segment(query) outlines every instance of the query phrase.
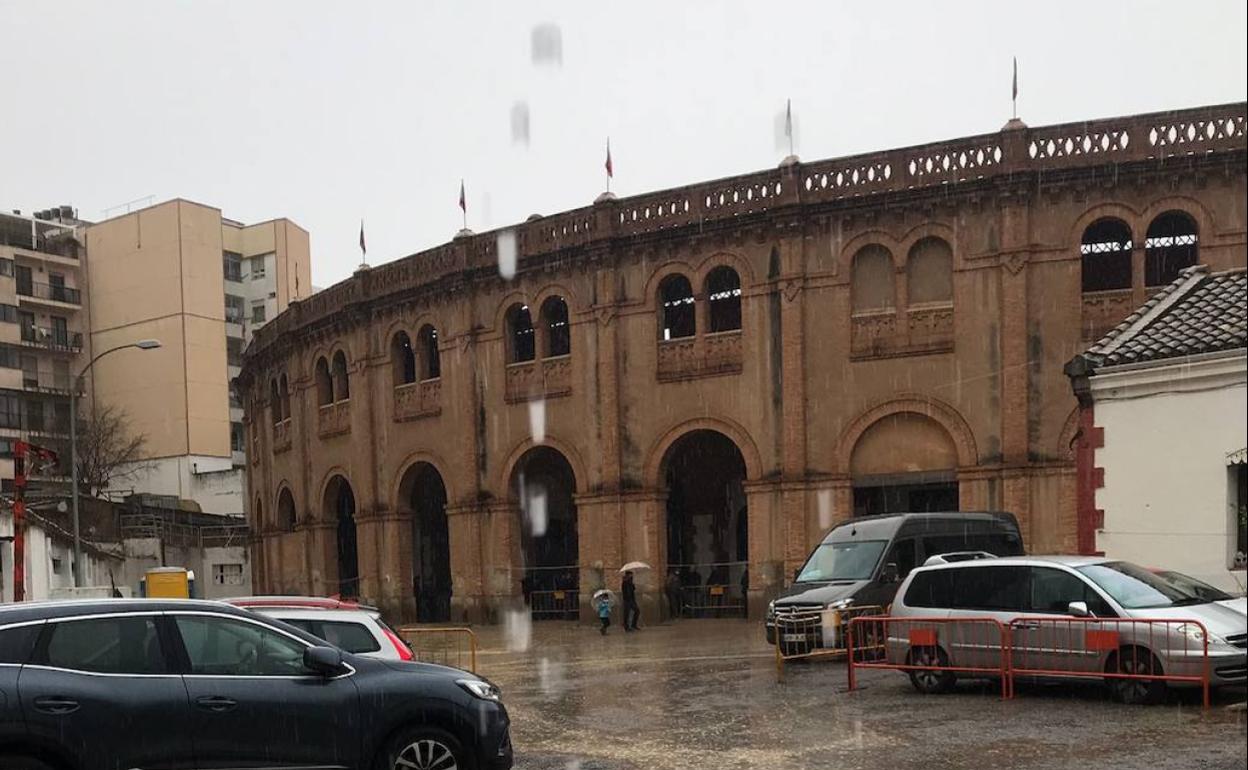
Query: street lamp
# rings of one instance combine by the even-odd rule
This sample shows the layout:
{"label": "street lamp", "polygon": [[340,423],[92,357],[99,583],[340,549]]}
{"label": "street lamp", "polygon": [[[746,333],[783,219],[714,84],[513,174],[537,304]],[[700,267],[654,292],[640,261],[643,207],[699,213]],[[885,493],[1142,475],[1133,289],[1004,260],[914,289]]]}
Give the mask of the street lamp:
{"label": "street lamp", "polygon": [[77,394],[83,378],[96,362],[108,354],[131,348],[142,350],[148,350],[161,347],[161,343],[154,339],[144,339],[110,348],[96,355],[78,372],[71,384],[70,393],[71,493],[72,505],[73,547],[73,563],[72,570],[74,587],[82,587],[82,563],[78,483],[77,429]]}

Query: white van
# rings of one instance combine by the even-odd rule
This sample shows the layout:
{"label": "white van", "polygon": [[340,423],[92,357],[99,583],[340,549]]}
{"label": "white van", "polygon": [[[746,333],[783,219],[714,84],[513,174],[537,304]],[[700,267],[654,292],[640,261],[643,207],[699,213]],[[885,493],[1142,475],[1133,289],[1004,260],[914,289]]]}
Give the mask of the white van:
{"label": "white van", "polygon": [[[1018,618],[1033,618],[1040,622],[1015,624],[1011,643],[1015,660],[1026,660],[1037,670],[1200,676],[1203,664],[1204,636],[1201,626],[1207,631],[1211,685],[1243,685],[1248,679],[1248,635],[1243,614],[1185,591],[1144,568],[1130,563],[1096,557],[1050,556],[1019,556],[938,564],[913,570],[899,590],[889,615],[898,618],[991,618],[1006,626]],[[996,626],[967,624],[937,628],[937,644],[912,645],[903,623],[890,627],[887,651],[890,663],[989,669],[999,666],[1003,654]],[[1156,701],[1164,693],[1165,681],[1115,678],[1106,680],[1116,697],[1125,702]],[[950,690],[958,675],[951,671],[913,670],[908,673],[915,688],[924,693]],[[1103,628],[1114,635],[1113,649],[1090,649],[1077,633]],[[1200,624],[1147,625],[1112,622],[1116,619],[1194,620]],[[1044,622],[1044,618],[1106,618],[1105,624]]]}

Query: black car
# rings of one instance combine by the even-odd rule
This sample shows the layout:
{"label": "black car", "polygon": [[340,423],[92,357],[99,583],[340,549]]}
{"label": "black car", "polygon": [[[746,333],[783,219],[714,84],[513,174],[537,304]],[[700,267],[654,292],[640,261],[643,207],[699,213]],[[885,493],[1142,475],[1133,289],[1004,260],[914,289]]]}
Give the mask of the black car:
{"label": "black car", "polygon": [[504,770],[512,766],[509,719],[495,686],[462,670],[420,663],[377,660],[348,654],[281,622],[213,601],[100,600],[13,605],[0,609],[0,768],[7,770],[148,770],[254,768]]}
{"label": "black car", "polygon": [[782,650],[789,654],[821,647],[840,647],[843,639],[824,639],[820,621],[823,611],[869,606],[887,607],[909,571],[931,557],[944,554],[1013,556],[1023,554],[1023,542],[1015,516],[1006,512],[951,512],[943,513],[903,513],[853,518],[834,527],[797,571],[792,585],[769,605],[765,626],[767,643],[777,644],[777,630]]}

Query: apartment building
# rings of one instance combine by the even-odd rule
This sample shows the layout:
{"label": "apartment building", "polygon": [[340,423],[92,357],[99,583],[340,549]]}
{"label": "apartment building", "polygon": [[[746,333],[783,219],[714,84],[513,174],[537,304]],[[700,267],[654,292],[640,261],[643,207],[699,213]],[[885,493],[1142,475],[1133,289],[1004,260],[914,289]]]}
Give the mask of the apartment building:
{"label": "apartment building", "polygon": [[282,311],[292,301],[311,293],[309,233],[285,218],[247,225],[223,217],[219,208],[177,199],[86,226],[85,237],[90,293],[89,346],[100,351],[142,339],[159,339],[160,349],[105,357],[94,366],[85,391],[92,400],[125,410],[133,430],[146,436],[146,458],[140,473],[126,483],[138,491],[193,500],[206,512],[240,514],[244,509],[244,437],[241,403],[231,394],[230,383],[238,373],[241,354],[254,330]]}
{"label": "apartment building", "polygon": [[7,493],[13,479],[12,443],[20,439],[67,452],[70,408],[69,399],[70,380],[89,351],[87,298],[84,289],[86,275],[82,224],[70,206],[61,206],[24,215],[17,211],[0,214],[0,484]]}

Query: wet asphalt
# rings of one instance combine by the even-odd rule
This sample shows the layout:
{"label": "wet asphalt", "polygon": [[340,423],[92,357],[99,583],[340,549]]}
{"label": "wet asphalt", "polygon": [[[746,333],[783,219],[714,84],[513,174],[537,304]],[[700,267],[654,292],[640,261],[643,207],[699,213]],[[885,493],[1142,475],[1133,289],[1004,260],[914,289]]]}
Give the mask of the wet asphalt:
{"label": "wet asphalt", "polygon": [[1246,698],[1242,688],[1217,692],[1213,709],[1203,712],[1197,693],[1173,693],[1164,706],[1130,707],[1111,702],[1098,685],[1019,685],[1016,699],[1002,702],[998,688],[970,681],[944,696],[920,696],[900,672],[866,671],[854,692],[847,691],[845,664],[829,660],[786,665],[783,680],[778,679],[773,649],[763,641],[761,624],[739,620],[687,620],[626,634],[616,627],[604,638],[591,626],[557,622],[534,623],[526,650],[514,649],[518,636],[499,627],[480,629],[479,671],[502,687],[512,720],[518,770],[731,770],[749,768],[812,770],[975,768],[1236,768],[1248,767],[1245,712],[1227,707]]}

